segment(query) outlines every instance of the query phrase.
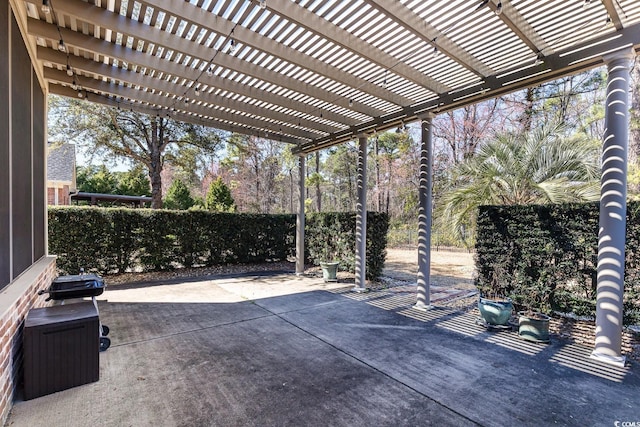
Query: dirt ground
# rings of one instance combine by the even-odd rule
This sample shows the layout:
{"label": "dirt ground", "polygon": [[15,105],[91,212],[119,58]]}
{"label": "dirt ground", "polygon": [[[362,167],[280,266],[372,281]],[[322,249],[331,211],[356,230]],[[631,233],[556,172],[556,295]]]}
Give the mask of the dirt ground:
{"label": "dirt ground", "polygon": [[[435,285],[453,287],[460,289],[475,289],[473,282],[474,267],[473,254],[463,251],[459,252],[455,251],[437,251],[433,250],[431,253],[431,283]],[[385,266],[382,275],[399,280],[415,281],[417,273],[417,262],[418,256],[417,249],[388,248]]]}

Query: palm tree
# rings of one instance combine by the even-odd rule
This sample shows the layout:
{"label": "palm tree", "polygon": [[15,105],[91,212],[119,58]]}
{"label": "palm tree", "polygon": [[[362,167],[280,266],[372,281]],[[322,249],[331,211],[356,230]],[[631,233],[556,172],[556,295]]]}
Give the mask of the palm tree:
{"label": "palm tree", "polygon": [[438,206],[438,217],[445,229],[455,236],[459,236],[463,227],[469,227],[474,231],[477,208],[482,205],[542,204],[590,201],[599,199],[599,185],[600,167],[599,162],[600,144],[583,134],[569,136],[564,125],[552,124],[531,131],[525,134],[502,134],[479,148],[477,152],[453,170],[453,188],[444,194]]}

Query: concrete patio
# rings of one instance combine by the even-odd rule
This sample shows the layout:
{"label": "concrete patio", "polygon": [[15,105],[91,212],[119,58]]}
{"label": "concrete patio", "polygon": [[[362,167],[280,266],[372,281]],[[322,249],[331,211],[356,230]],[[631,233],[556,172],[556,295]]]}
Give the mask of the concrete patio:
{"label": "concrete patio", "polygon": [[[527,343],[511,332],[490,333],[475,325],[473,316],[441,307],[424,313],[412,308],[416,292],[400,288],[359,294],[351,292],[352,283],[324,284],[320,279],[281,274],[257,276],[224,276],[209,280],[110,286],[100,304],[102,321],[111,327],[112,347],[100,355],[100,381],[28,401],[16,401],[8,422],[8,426],[205,426],[342,425],[347,426],[480,425],[493,426],[608,425],[640,421],[640,377],[637,365],[618,368],[589,359],[591,349],[555,339],[550,345]],[[446,289],[432,299],[448,298]]]}

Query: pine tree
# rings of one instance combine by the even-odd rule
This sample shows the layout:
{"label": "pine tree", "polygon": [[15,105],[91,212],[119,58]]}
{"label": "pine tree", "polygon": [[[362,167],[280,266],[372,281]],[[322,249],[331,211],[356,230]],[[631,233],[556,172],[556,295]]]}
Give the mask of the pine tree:
{"label": "pine tree", "polygon": [[210,184],[206,198],[206,206],[209,211],[218,212],[234,212],[236,209],[235,203],[228,186],[222,181],[221,177],[219,177]]}
{"label": "pine tree", "polygon": [[169,209],[182,210],[186,210],[192,207],[195,203],[190,191],[184,183],[180,180],[174,180],[167,191],[167,194],[164,200],[164,208]]}

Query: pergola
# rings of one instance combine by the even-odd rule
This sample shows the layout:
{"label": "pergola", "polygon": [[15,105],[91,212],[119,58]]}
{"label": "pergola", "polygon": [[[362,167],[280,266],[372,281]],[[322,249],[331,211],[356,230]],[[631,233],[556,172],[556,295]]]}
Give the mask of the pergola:
{"label": "pergola", "polygon": [[[135,110],[157,116],[173,115],[176,119],[289,143],[300,158],[300,190],[304,190],[304,154],[351,140],[359,140],[356,290],[365,290],[364,271],[366,228],[366,135],[422,120],[422,149],[420,177],[418,308],[429,309],[429,250],[430,244],[432,119],[437,114],[604,64],[609,72],[604,143],[598,276],[597,336],[594,356],[616,363],[625,363],[620,351],[624,268],[629,71],[632,59],[640,49],[640,3],[636,0],[195,0],[9,0],[43,92],[85,98],[90,101]],[[298,273],[303,270],[304,206],[301,196],[297,237]]]}

